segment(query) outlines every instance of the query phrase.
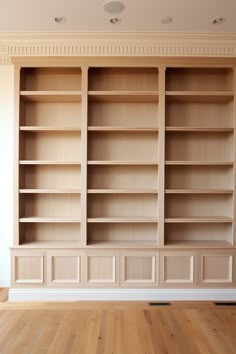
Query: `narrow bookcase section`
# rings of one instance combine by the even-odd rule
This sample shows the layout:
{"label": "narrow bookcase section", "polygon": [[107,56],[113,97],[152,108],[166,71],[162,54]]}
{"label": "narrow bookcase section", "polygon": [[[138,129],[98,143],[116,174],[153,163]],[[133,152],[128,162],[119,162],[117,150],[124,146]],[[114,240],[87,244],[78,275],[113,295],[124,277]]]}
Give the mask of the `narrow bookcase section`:
{"label": "narrow bookcase section", "polygon": [[19,214],[19,245],[38,245],[43,244],[56,245],[61,242],[66,248],[72,241],[78,245],[81,239],[80,225],[81,219],[81,120],[81,81],[82,74],[80,68],[22,68],[20,74],[20,91],[19,102],[20,106],[19,127]]}
{"label": "narrow bookcase section", "polygon": [[224,68],[167,68],[166,75],[166,126],[165,133],[166,137],[165,152],[166,165],[165,170],[165,245],[189,245],[198,243],[204,245],[234,245],[233,225],[234,205],[234,143],[234,73],[232,69]]}
{"label": "narrow bookcase section", "polygon": [[[89,101],[88,106],[88,160],[95,165],[88,166],[87,181],[88,193],[87,200],[88,232],[87,245],[125,245],[129,246],[140,245],[158,245],[158,130],[159,126],[158,113],[158,94],[159,84],[157,68],[90,68],[88,76]],[[107,162],[112,163],[113,166],[107,165]]]}
{"label": "narrow bookcase section", "polygon": [[156,58],[99,58],[68,58],[32,58],[32,63],[26,65],[23,59],[15,58],[15,134],[15,235],[12,249],[12,287],[38,287],[93,288],[207,287],[236,287],[235,202],[235,89],[236,85],[235,72],[236,63],[223,60],[167,58],[163,60]]}

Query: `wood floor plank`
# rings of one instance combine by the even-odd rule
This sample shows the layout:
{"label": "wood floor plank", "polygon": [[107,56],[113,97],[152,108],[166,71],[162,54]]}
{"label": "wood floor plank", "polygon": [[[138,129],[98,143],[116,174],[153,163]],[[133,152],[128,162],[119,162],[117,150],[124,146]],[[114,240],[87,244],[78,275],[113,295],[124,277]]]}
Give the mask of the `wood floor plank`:
{"label": "wood floor plank", "polygon": [[[80,302],[34,303],[11,303],[5,302],[0,304],[0,354],[95,354],[227,354],[236,354],[236,307],[216,307],[213,303],[205,302],[174,303],[167,307],[153,307],[144,302]],[[7,294],[6,290],[1,298]]]}
{"label": "wood floor plank", "polygon": [[6,302],[8,299],[8,289],[4,288],[0,288],[0,302]]}

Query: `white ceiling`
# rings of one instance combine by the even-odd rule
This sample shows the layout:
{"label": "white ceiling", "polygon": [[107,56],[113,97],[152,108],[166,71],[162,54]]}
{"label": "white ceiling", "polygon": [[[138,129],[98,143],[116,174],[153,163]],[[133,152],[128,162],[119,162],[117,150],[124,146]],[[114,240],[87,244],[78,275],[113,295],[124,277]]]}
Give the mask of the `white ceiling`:
{"label": "white ceiling", "polygon": [[[118,17],[122,20],[119,24],[113,25],[109,22],[110,18],[115,16],[110,15],[104,11],[103,5],[106,0],[41,0],[37,1],[33,0],[0,0],[1,9],[0,12],[0,33],[17,32],[116,32],[161,32],[220,33],[236,33],[236,0],[122,0],[125,6],[125,10],[114,17]],[[225,22],[220,25],[214,25],[210,22],[217,17],[225,17]],[[55,23],[54,18],[57,16],[64,16],[67,21],[64,25]],[[167,25],[161,23],[161,18],[168,16],[173,17],[173,22]]]}

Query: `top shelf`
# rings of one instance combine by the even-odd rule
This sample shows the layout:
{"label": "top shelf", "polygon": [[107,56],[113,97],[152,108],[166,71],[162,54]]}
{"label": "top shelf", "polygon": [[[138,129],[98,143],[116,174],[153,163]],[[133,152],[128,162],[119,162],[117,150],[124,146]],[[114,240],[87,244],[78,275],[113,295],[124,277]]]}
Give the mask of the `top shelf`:
{"label": "top shelf", "polygon": [[37,68],[22,68],[20,74],[21,76],[20,81],[21,91],[81,91],[81,77],[82,75],[81,68],[77,67],[39,67]]}
{"label": "top shelf", "polygon": [[183,91],[187,92],[191,91],[200,92],[208,92],[210,93],[214,91],[219,92],[226,92],[234,90],[234,73],[232,68],[214,67],[191,67],[179,68],[170,67],[166,69],[166,91]]}
{"label": "top shelf", "polygon": [[158,67],[106,67],[94,67],[89,69],[88,76],[88,87],[89,91],[138,91],[154,91],[158,90],[159,83],[158,82]]}

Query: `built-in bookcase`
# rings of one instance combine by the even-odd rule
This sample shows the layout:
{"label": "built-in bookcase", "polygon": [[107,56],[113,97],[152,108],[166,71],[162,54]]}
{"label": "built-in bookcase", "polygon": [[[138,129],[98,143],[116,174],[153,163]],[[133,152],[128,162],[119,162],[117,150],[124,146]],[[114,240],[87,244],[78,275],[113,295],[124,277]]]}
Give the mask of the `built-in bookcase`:
{"label": "built-in bookcase", "polygon": [[235,83],[234,64],[204,61],[180,60],[166,59],[166,63],[154,58],[145,58],[137,64],[128,59],[107,59],[96,61],[72,59],[67,63],[58,58],[54,60],[39,60],[27,66],[17,60],[15,109],[16,115],[16,158],[15,241],[12,249],[13,271],[13,286],[61,286],[108,287],[232,286],[236,283],[235,272],[235,95]]}

